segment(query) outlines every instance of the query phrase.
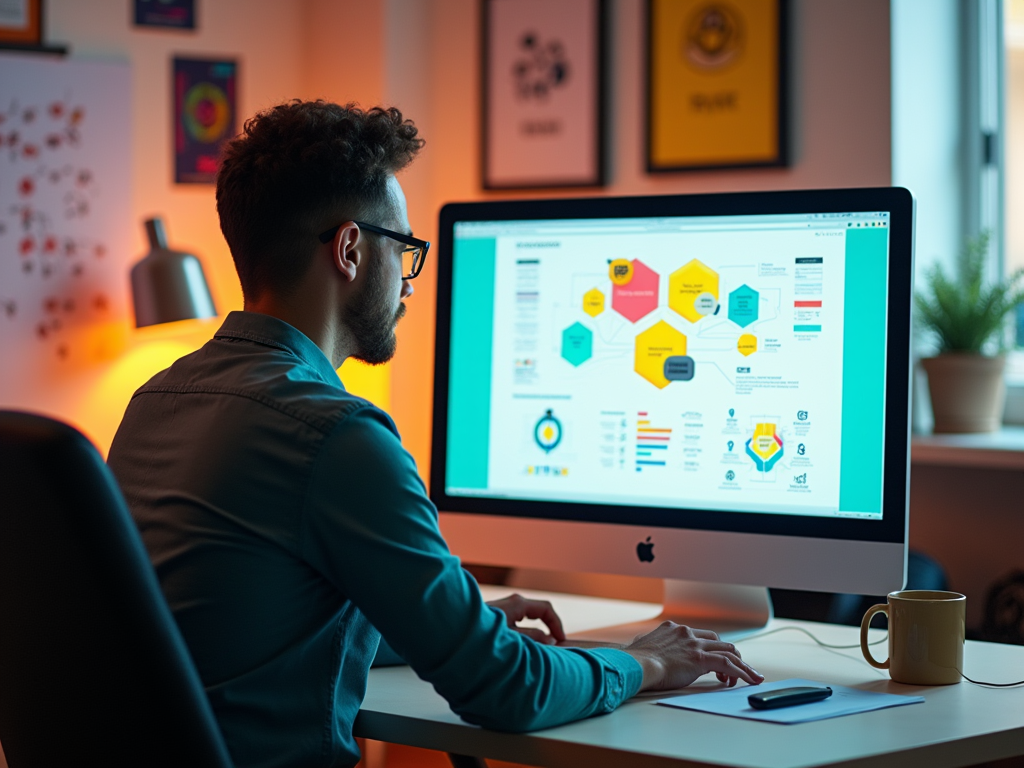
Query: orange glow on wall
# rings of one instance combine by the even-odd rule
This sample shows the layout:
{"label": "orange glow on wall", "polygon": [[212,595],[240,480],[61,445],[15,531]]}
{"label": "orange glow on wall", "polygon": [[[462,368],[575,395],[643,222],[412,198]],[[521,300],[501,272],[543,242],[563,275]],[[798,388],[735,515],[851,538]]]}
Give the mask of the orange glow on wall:
{"label": "orange glow on wall", "polygon": [[125,352],[95,375],[90,385],[84,388],[77,406],[68,412],[73,415],[68,419],[89,437],[105,456],[133,393],[154,375],[170,366],[181,357],[198,349],[212,336],[220,323],[215,321],[184,321],[132,331]]}
{"label": "orange glow on wall", "polygon": [[[198,349],[209,340],[220,326],[221,318],[208,321],[191,320],[165,324],[131,331],[125,351],[112,362],[79,375],[77,388],[79,395],[77,401],[57,410],[53,415],[68,421],[89,437],[105,457],[124,413],[134,392],[156,374],[170,366],[180,358]],[[355,360],[349,360],[338,371],[347,391],[365,399],[386,410],[390,407],[390,366],[370,366]]]}
{"label": "orange glow on wall", "polygon": [[354,359],[350,358],[337,371],[346,390],[354,395],[364,398],[383,410],[389,411],[391,403],[391,365],[371,366]]}

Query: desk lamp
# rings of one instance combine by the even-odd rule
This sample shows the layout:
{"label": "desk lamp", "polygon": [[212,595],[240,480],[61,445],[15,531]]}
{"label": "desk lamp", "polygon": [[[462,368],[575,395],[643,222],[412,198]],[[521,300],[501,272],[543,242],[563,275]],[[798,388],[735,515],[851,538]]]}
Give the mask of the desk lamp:
{"label": "desk lamp", "polygon": [[168,249],[162,219],[154,217],[146,220],[144,224],[150,247],[150,252],[131,269],[131,281],[137,328],[180,320],[216,317],[214,303],[200,261],[195,255]]}

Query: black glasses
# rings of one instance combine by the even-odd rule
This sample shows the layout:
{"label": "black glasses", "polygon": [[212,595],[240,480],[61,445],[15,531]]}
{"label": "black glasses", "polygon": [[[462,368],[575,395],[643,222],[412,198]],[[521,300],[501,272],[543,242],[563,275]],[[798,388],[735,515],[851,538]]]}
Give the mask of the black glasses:
{"label": "black glasses", "polygon": [[[406,246],[401,253],[402,259],[403,280],[410,280],[416,277],[421,271],[430,246],[429,242],[385,228],[357,221],[353,221],[359,228],[384,236],[402,243]],[[318,235],[319,239],[324,244],[330,243],[342,225],[338,225]]]}

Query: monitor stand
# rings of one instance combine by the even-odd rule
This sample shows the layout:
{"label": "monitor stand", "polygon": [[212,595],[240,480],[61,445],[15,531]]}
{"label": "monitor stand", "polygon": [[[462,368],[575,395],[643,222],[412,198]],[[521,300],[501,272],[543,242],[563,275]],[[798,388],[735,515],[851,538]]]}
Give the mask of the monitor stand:
{"label": "monitor stand", "polygon": [[653,619],[570,633],[570,643],[578,642],[581,646],[607,643],[628,644],[638,635],[648,633],[666,620],[691,627],[712,630],[725,640],[735,640],[763,629],[773,618],[773,610],[768,590],[763,587],[718,584],[665,579],[662,613]]}

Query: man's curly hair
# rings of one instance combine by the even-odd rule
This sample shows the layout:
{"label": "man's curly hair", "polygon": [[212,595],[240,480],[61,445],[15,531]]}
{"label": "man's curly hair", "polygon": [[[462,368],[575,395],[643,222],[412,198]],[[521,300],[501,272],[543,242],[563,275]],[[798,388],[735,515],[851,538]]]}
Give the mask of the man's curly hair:
{"label": "man's curly hair", "polygon": [[424,143],[412,122],[404,119],[399,109],[375,107],[365,111],[353,104],[343,106],[329,102],[296,100],[270,108],[245,122],[244,131],[226,145],[216,183],[217,206],[221,228],[230,249],[246,300],[257,300],[267,291],[286,295],[303,277],[319,244],[317,234],[347,220],[364,218],[382,226],[392,224],[396,213],[391,209],[387,192],[387,178],[409,164]]}

